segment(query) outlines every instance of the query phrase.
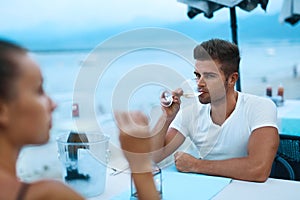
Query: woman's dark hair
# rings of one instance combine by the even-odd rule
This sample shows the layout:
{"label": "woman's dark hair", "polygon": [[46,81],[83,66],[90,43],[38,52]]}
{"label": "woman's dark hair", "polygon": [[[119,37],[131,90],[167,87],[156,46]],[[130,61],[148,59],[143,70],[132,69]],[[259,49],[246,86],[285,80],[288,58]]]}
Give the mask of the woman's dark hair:
{"label": "woman's dark hair", "polygon": [[240,56],[239,50],[237,46],[237,45],[227,41],[219,39],[213,39],[206,41],[195,47],[194,52],[194,59],[201,60],[209,60],[211,59],[220,63],[221,65],[221,69],[224,73],[226,77],[239,70]]}
{"label": "woman's dark hair", "polygon": [[19,74],[19,69],[17,60],[17,56],[21,54],[26,54],[27,50],[18,45],[14,43],[0,38],[0,99],[5,100],[9,100],[13,98],[15,93],[14,84],[15,80],[18,78]]}

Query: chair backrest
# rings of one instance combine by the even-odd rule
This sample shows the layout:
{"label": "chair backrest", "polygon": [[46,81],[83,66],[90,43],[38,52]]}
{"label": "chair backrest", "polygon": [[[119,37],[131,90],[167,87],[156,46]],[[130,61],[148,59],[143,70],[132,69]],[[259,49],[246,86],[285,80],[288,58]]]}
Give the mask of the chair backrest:
{"label": "chair backrest", "polygon": [[294,136],[290,135],[280,134],[280,143],[278,148],[277,155],[275,158],[272,168],[271,174],[270,177],[283,179],[294,180],[299,180],[300,182],[300,136]]}
{"label": "chair backrest", "polygon": [[276,155],[276,156],[273,163],[271,172],[270,177],[273,178],[284,179],[291,180],[295,180],[295,175],[294,171],[292,167],[285,159],[278,155]]}
{"label": "chair backrest", "polygon": [[286,160],[290,162],[300,162],[300,136],[285,135],[281,134],[280,137],[280,144],[277,153]]}

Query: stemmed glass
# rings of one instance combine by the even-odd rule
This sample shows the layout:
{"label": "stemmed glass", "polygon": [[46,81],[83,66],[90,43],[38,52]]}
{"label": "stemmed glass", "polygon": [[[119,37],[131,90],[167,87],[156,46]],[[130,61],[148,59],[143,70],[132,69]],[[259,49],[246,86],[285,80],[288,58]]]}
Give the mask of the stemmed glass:
{"label": "stemmed glass", "polygon": [[[184,92],[182,96],[186,98],[192,98],[200,96],[202,93],[202,92],[198,90],[198,88],[197,84],[196,79],[190,79],[183,81],[183,83],[179,86],[183,89],[183,93]],[[171,106],[173,102],[173,98],[172,93],[170,90],[164,90],[161,94],[160,100],[161,105],[165,107],[169,107]]]}

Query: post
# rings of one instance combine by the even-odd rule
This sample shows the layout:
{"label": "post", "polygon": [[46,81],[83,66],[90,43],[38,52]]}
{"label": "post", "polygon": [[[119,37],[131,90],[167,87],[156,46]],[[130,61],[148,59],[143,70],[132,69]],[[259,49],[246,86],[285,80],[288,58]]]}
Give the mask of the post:
{"label": "post", "polygon": [[[230,10],[231,27],[232,37],[232,42],[237,45],[238,45],[237,34],[237,25],[236,12],[235,7],[231,7]],[[238,72],[239,76],[236,84],[237,91],[241,91],[240,73],[240,69]]]}

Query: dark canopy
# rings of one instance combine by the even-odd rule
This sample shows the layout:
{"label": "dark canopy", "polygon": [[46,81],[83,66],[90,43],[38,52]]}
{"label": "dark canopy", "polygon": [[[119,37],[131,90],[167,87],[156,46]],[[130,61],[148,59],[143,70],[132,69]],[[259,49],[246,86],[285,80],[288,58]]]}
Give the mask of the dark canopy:
{"label": "dark canopy", "polygon": [[286,22],[292,24],[290,25],[295,25],[300,19],[300,0],[284,0],[282,7],[282,9],[280,15],[280,22]]}

